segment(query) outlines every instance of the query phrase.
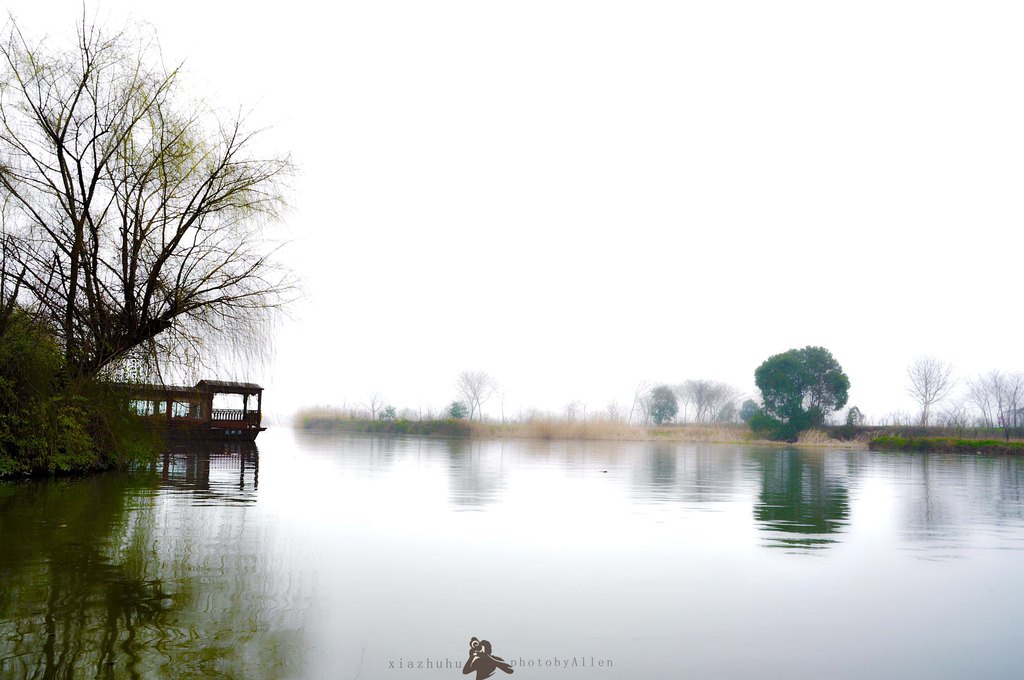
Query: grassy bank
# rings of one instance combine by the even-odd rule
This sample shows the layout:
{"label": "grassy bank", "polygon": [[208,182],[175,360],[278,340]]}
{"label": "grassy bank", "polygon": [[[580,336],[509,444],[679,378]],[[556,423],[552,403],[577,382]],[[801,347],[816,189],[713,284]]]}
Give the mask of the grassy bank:
{"label": "grassy bank", "polygon": [[1018,441],[1006,441],[990,439],[967,439],[948,437],[923,437],[911,438],[895,436],[880,436],[870,440],[869,449],[879,451],[900,451],[1004,455],[1024,454],[1024,442]]}

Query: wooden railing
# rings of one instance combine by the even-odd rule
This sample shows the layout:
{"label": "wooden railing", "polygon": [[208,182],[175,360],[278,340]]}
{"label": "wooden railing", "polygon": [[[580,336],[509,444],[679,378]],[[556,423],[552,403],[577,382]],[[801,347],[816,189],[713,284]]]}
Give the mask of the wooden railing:
{"label": "wooden railing", "polygon": [[212,409],[212,420],[217,421],[244,421],[254,425],[259,425],[259,414],[254,411],[244,411],[240,409]]}

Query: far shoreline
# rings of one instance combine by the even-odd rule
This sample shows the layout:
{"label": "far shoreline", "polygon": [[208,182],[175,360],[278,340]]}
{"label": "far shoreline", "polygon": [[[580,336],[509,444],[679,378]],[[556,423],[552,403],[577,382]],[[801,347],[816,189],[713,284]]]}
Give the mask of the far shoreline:
{"label": "far shoreline", "polygon": [[340,417],[306,416],[299,415],[292,424],[295,429],[310,432],[341,432],[384,435],[409,435],[444,438],[541,440],[546,441],[634,441],[758,446],[775,448],[844,449],[867,450],[868,444],[865,438],[838,439],[819,429],[804,431],[796,443],[758,438],[746,424],[680,424],[665,426],[642,426],[604,420],[572,421],[545,419],[522,422],[483,422],[458,419],[404,420],[378,420]]}
{"label": "far shoreline", "polygon": [[899,452],[1009,456],[1024,455],[1024,441],[1017,438],[997,439],[992,428],[962,429],[954,431],[939,427],[825,426],[802,431],[796,441],[782,441],[758,437],[747,424],[727,423],[695,423],[654,426],[629,424],[605,419],[575,420],[544,418],[525,421],[472,421],[465,419],[425,419],[421,420],[353,418],[343,415],[299,412],[292,423],[294,429],[311,432],[342,432],[383,435],[408,435],[443,438],[540,440],[545,441],[633,441],[756,446],[770,448],[838,449],[895,453]]}

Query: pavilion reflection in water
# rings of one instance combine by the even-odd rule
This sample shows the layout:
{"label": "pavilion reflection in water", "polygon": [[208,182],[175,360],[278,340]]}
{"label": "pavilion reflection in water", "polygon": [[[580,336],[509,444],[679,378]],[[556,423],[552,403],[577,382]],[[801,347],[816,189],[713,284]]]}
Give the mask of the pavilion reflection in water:
{"label": "pavilion reflection in water", "polygon": [[168,448],[149,468],[159,474],[163,487],[172,491],[188,492],[202,498],[215,499],[219,501],[250,503],[255,502],[259,481],[259,450],[255,442],[241,441],[223,441],[184,444]]}

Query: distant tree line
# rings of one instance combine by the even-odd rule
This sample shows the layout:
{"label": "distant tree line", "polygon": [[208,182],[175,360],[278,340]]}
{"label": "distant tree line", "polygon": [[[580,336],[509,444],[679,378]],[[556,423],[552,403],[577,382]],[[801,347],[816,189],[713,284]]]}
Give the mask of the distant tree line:
{"label": "distant tree line", "polygon": [[969,428],[1000,428],[1008,437],[1011,433],[1019,435],[1024,428],[1024,372],[993,370],[968,378],[957,377],[952,364],[932,356],[925,356],[915,359],[907,368],[907,393],[919,404],[920,410],[916,416],[894,412],[881,420],[883,424],[901,425],[916,424],[923,426],[937,426],[961,430]]}
{"label": "distant tree line", "polygon": [[725,383],[704,379],[692,379],[671,385],[662,383],[649,388],[644,382],[638,388],[628,420],[637,424],[700,423],[737,423],[741,421],[737,404],[742,395],[739,390]]}
{"label": "distant tree line", "polygon": [[[747,397],[726,383],[705,379],[690,379],[676,384],[639,382],[628,410],[614,400],[603,409],[588,410],[586,403],[571,400],[558,415],[533,409],[520,412],[511,422],[530,422],[557,419],[567,423],[601,421],[646,426],[713,423],[729,424],[746,423],[757,436],[793,441],[806,429],[837,425],[840,437],[852,437],[864,426],[905,425],[937,425],[960,428],[1004,428],[1008,434],[1024,430],[1024,374],[993,371],[962,382],[956,379],[951,365],[929,356],[917,359],[907,367],[907,391],[922,408],[917,416],[895,413],[873,423],[856,405],[841,413],[849,398],[850,380],[835,357],[825,347],[805,346],[768,357],[754,372],[757,398]],[[397,410],[376,393],[365,404],[364,416],[374,420],[414,419],[485,420],[484,406],[496,395],[501,399],[501,420],[505,423],[504,392],[496,379],[482,371],[463,371],[455,378],[455,399],[439,411]],[[955,387],[963,385],[962,393],[956,397]]]}

